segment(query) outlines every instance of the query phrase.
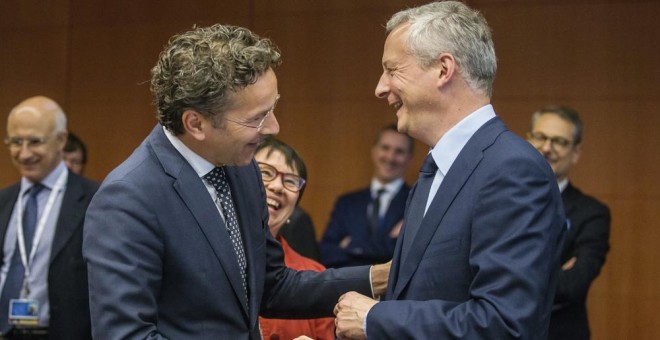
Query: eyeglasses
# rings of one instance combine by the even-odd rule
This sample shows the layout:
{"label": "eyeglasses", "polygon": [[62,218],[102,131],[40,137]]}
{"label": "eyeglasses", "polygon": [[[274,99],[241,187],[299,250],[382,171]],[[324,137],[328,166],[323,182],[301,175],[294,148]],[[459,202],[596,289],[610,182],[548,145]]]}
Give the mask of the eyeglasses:
{"label": "eyeglasses", "polygon": [[290,173],[286,173],[280,172],[272,166],[266,163],[258,162],[259,167],[261,172],[262,178],[265,182],[270,182],[276,179],[280,174],[282,178],[283,187],[292,192],[299,192],[304,186],[306,182],[303,178],[297,175]]}
{"label": "eyeglasses", "polygon": [[278,94],[273,105],[266,113],[263,117],[259,118],[258,116],[252,120],[256,122],[243,122],[224,117],[226,120],[243,126],[252,128],[256,128],[259,133],[262,129],[264,124],[268,117],[272,115],[281,96]]}
{"label": "eyeglasses", "polygon": [[38,147],[46,143],[47,139],[46,137],[39,137],[32,136],[28,137],[5,137],[4,142],[9,148],[16,149],[20,149],[25,144],[28,149]]}
{"label": "eyeglasses", "polygon": [[550,137],[540,132],[529,132],[527,135],[529,142],[536,147],[539,147],[543,145],[549,140],[552,148],[556,151],[565,151],[574,144],[572,143],[574,142],[562,137]]}

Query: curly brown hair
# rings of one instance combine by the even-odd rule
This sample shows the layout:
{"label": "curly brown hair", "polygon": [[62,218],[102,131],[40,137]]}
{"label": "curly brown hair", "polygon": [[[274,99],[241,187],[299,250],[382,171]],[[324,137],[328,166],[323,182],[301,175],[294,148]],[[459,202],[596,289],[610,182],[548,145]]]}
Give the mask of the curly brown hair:
{"label": "curly brown hair", "polygon": [[231,105],[231,94],[256,82],[259,76],[281,63],[281,55],[278,48],[268,39],[261,38],[246,28],[217,24],[209,27],[200,27],[172,37],[160,55],[157,65],[152,69],[151,89],[157,109],[157,116],[160,123],[177,136],[183,133],[182,115],[185,110],[192,109],[208,117],[214,117],[214,122],[219,121],[224,110]]}

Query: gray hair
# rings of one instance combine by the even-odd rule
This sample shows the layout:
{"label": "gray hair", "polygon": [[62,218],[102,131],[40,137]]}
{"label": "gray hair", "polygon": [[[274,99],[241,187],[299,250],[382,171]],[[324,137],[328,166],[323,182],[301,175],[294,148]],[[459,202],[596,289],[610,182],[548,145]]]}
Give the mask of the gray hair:
{"label": "gray hair", "polygon": [[422,68],[427,68],[435,64],[439,55],[443,53],[449,53],[453,55],[459,67],[459,72],[470,87],[475,91],[492,97],[493,87],[497,65],[495,52],[490,29],[484,17],[477,11],[471,9],[465,4],[455,1],[445,1],[432,3],[401,11],[393,15],[386,25],[387,33],[391,32],[397,27],[406,23],[410,24],[409,33],[406,43],[406,47],[418,60]]}
{"label": "gray hair", "polygon": [[574,145],[578,145],[582,142],[583,128],[583,124],[580,117],[578,112],[572,108],[567,106],[559,105],[549,105],[543,107],[532,114],[531,123],[531,129],[533,130],[535,124],[540,117],[545,114],[553,114],[559,117],[572,124],[574,128],[573,135],[573,141]]}
{"label": "gray hair", "polygon": [[157,115],[159,122],[175,135],[183,134],[182,113],[191,108],[207,117],[213,117],[215,124],[223,115],[223,111],[231,105],[232,94],[256,82],[259,76],[282,62],[279,50],[270,40],[261,38],[246,28],[218,24],[208,27],[202,27],[171,37],[165,49],[160,55],[158,62],[152,70],[151,89],[157,109]]}
{"label": "gray hair", "polygon": [[67,130],[67,119],[65,114],[63,110],[61,109],[55,111],[55,133],[59,133],[66,132]]}

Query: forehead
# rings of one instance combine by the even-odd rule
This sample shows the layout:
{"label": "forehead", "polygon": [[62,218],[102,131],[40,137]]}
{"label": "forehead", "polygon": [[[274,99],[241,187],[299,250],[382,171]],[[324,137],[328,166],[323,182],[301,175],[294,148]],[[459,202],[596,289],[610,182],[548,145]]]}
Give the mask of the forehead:
{"label": "forehead", "polygon": [[8,119],[7,130],[8,134],[12,136],[16,135],[25,136],[42,136],[51,133],[55,127],[54,115],[44,114],[38,110],[32,107],[23,107],[17,109],[11,113]]}
{"label": "forehead", "polygon": [[248,115],[258,112],[269,110],[278,94],[277,83],[277,77],[272,69],[269,69],[258,77],[256,82],[234,92],[231,97],[231,104],[229,111],[233,110],[242,112]]}
{"label": "forehead", "polygon": [[391,63],[396,63],[400,61],[400,59],[408,55],[408,54],[405,48],[405,41],[408,35],[409,25],[410,24],[406,23],[397,27],[389,33],[387,37],[385,42],[383,56],[382,61],[384,65]]}
{"label": "forehead", "polygon": [[533,130],[537,132],[543,132],[549,135],[557,136],[561,136],[569,138],[573,135],[574,128],[573,124],[567,120],[555,114],[551,113],[544,113],[539,116],[534,125]]}
{"label": "forehead", "polygon": [[284,154],[278,150],[270,148],[266,148],[261,150],[255,155],[255,159],[259,162],[265,163],[275,167],[278,171],[283,172],[298,174],[296,170],[288,165],[287,166],[286,158]]}

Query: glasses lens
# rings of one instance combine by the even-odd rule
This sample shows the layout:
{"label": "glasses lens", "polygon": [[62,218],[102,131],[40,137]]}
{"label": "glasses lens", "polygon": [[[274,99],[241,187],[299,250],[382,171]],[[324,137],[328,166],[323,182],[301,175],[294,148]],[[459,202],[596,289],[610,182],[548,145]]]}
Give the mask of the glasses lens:
{"label": "glasses lens", "polygon": [[271,181],[277,176],[277,172],[276,169],[269,165],[264,163],[259,163],[259,166],[263,180],[270,181]]}
{"label": "glasses lens", "polygon": [[283,183],[284,187],[291,191],[296,192],[297,192],[302,189],[302,188],[304,184],[304,180],[300,177],[296,175],[292,174],[284,174],[283,177]]}
{"label": "glasses lens", "polygon": [[7,146],[13,148],[21,148],[25,142],[28,148],[37,147],[45,143],[46,139],[39,137],[29,137],[25,138],[19,137],[10,137],[12,138],[7,137],[4,141]]}

